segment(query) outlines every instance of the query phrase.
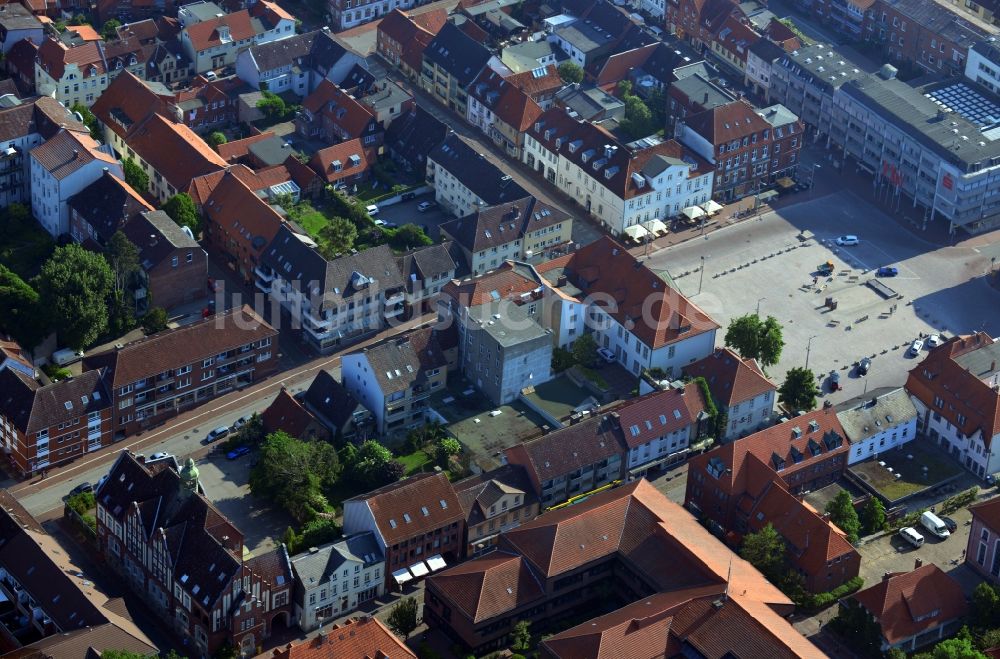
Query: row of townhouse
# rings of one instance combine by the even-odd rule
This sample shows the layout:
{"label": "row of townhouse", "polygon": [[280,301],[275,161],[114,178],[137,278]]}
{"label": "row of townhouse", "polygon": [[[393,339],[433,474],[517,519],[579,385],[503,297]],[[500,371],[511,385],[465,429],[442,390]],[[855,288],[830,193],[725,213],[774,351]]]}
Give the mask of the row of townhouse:
{"label": "row of townhouse", "polygon": [[279,41],[294,36],[296,18],[275,3],[264,0],[253,3],[249,8],[226,14],[216,3],[203,0],[185,5],[178,10],[177,18],[182,27],[178,39],[197,74],[234,65],[240,52],[256,45]]}
{"label": "row of townhouse", "polygon": [[894,67],[886,66],[877,74],[866,73],[830,46],[816,44],[782,57],[774,66],[770,82],[771,97],[803,119],[814,142],[824,141],[827,147],[838,150],[856,166],[872,175],[874,189],[899,204],[909,202],[918,216],[922,212],[924,223],[946,223],[949,232],[981,233],[997,225],[1000,219],[1000,142],[992,139],[991,120],[976,109],[990,102],[990,92],[965,79],[955,78],[913,86],[896,79]]}
{"label": "row of townhouse", "polygon": [[28,475],[98,450],[225,393],[258,381],[277,369],[277,354],[272,345],[278,334],[248,307],[224,312],[180,328],[167,330],[84,358],[82,375],[44,386],[25,373],[12,369],[0,370],[5,383],[0,398],[0,432],[5,453],[18,473]]}

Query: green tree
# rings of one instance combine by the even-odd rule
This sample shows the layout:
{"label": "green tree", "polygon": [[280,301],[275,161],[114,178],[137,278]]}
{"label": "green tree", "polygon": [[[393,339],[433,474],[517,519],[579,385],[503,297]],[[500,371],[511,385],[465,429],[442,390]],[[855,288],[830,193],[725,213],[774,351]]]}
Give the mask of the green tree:
{"label": "green tree", "polygon": [[461,445],[459,441],[452,437],[444,437],[438,443],[436,447],[436,455],[438,463],[442,468],[446,468],[451,457],[457,455],[461,452]]}
{"label": "green tree", "polygon": [[558,73],[560,77],[565,83],[570,84],[578,83],[582,82],[584,76],[584,72],[581,66],[571,61],[566,61],[558,66]]}
{"label": "green tree", "polygon": [[138,248],[119,229],[108,241],[104,254],[113,275],[111,294],[109,300],[109,325],[113,334],[122,335],[135,327],[134,310],[134,293],[141,269]]}
{"label": "green tree", "polygon": [[207,141],[211,146],[216,147],[227,143],[229,141],[223,132],[219,131],[214,131],[209,134]]}
{"label": "green tree", "polygon": [[907,659],[906,652],[898,648],[894,647],[885,652],[885,659]]}
{"label": "green tree", "polygon": [[165,212],[180,226],[189,228],[197,239],[201,231],[201,221],[196,207],[190,196],[186,193],[181,192],[168,199],[163,205],[161,209]]}
{"label": "green tree", "polygon": [[837,617],[830,622],[830,627],[838,634],[845,638],[850,639],[851,648],[860,656],[874,659],[882,657],[881,646],[882,642],[881,628],[871,615],[853,599],[847,599],[845,605],[840,607]]}
{"label": "green tree", "polygon": [[110,19],[103,24],[101,31],[101,36],[106,41],[112,41],[117,39],[118,35],[117,31],[121,24],[117,19]]}
{"label": "green tree", "polygon": [[976,640],[977,647],[981,650],[986,650],[1000,646],[1000,628],[994,628],[981,633]]}
{"label": "green tree", "polygon": [[419,226],[411,223],[407,223],[392,231],[389,236],[389,242],[391,247],[396,250],[403,251],[429,245],[433,242]]}
{"label": "green tree", "polygon": [[969,638],[957,638],[957,637],[939,642],[934,648],[930,655],[934,659],[989,659],[986,655],[976,649]]}
{"label": "green tree", "polygon": [[262,97],[257,103],[256,107],[269,119],[279,119],[285,116],[287,112],[287,106],[284,100],[280,96],[268,91],[261,91]]}
{"label": "green tree", "polygon": [[42,342],[48,332],[49,323],[48,315],[40,304],[38,292],[12,271],[0,264],[0,330],[11,336],[26,350],[30,350]]}
{"label": "green tree", "polygon": [[347,254],[353,247],[358,234],[356,226],[350,220],[339,217],[335,217],[319,231],[319,251],[326,258],[331,260],[338,255]]}
{"label": "green tree", "polygon": [[350,466],[349,472],[355,483],[362,487],[373,489],[399,480],[405,471],[404,466],[393,458],[391,451],[375,440],[366,440],[358,450],[354,462]]}
{"label": "green tree", "polygon": [[628,134],[637,139],[656,133],[661,127],[655,124],[651,110],[639,96],[630,95],[624,98],[625,105],[624,120],[620,125]]}
{"label": "green tree", "polygon": [[873,534],[887,529],[887,518],[885,508],[881,501],[878,497],[871,496],[862,510],[861,517],[862,527],[866,534]]}
{"label": "green tree", "polygon": [[166,311],[161,307],[153,307],[143,317],[141,323],[143,330],[146,335],[150,335],[167,329],[168,317]]}
{"label": "green tree", "polygon": [[576,363],[589,368],[594,366],[597,358],[597,344],[591,333],[584,333],[575,340],[571,347],[572,354]]}
{"label": "green tree", "polygon": [[816,383],[816,378],[811,370],[801,367],[794,367],[788,371],[784,381],[779,389],[779,400],[794,411],[805,410],[812,410],[816,405],[816,400],[820,392]]}
{"label": "green tree", "polygon": [[323,442],[299,440],[279,430],[267,436],[260,450],[260,458],[250,474],[249,485],[255,495],[271,498],[300,522],[310,521],[320,513],[328,511],[329,505],[321,490],[334,484],[340,473],[340,467],[336,452],[330,444]]}
{"label": "green tree", "polygon": [[123,163],[124,181],[137,192],[141,194],[147,193],[149,188],[149,177],[137,163],[130,158],[126,158]]}
{"label": "green tree", "polygon": [[854,507],[850,493],[845,490],[840,490],[833,500],[827,503],[825,510],[830,516],[831,521],[847,534],[848,539],[852,544],[858,541],[860,526],[859,517]]}
{"label": "green tree", "polygon": [[416,599],[412,597],[405,597],[394,605],[389,614],[386,621],[388,626],[393,632],[406,638],[416,629],[418,622],[418,604]]}
{"label": "green tree", "polygon": [[633,95],[633,83],[629,80],[623,80],[618,83],[617,87],[617,91],[619,98],[624,99],[628,97]]}
{"label": "green tree", "polygon": [[102,135],[100,125],[95,115],[87,107],[78,103],[71,106],[71,111],[80,115],[84,124],[88,129],[93,140],[102,140]]}
{"label": "green tree", "polygon": [[766,368],[779,362],[784,344],[781,325],[772,315],[763,320],[755,314],[748,314],[733,319],[730,323],[725,336],[725,345],[734,349],[745,359],[756,359]]}
{"label": "green tree", "polygon": [[786,543],[769,522],[768,524],[756,532],[750,533],[745,536],[740,550],[740,556],[757,568],[761,573],[773,583],[777,583],[785,576],[786,568]]}
{"label": "green tree", "polygon": [[514,626],[512,632],[512,642],[511,649],[517,652],[525,652],[531,650],[531,640],[530,621],[526,620],[519,620]]}
{"label": "green tree", "polygon": [[106,260],[100,255],[86,250],[74,243],[57,249],[43,266],[37,280],[38,297],[44,301],[50,323],[56,330],[62,343],[75,350],[80,350],[90,345],[105,332],[108,326],[108,315],[107,300],[112,290],[113,274]]}
{"label": "green tree", "polygon": [[973,623],[977,628],[986,629],[997,627],[1000,622],[1000,595],[996,587],[986,582],[980,582],[975,588],[972,595],[971,618]]}

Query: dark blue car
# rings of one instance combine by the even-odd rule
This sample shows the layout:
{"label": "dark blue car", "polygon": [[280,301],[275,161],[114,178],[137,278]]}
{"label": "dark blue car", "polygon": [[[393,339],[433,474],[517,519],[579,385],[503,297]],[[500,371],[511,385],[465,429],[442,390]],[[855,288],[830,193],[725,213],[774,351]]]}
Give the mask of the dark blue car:
{"label": "dark blue car", "polygon": [[876,275],[879,277],[894,277],[898,275],[898,269],[895,267],[888,266],[884,266],[877,269]]}
{"label": "dark blue car", "polygon": [[227,453],[227,459],[234,460],[250,452],[250,448],[246,446],[240,446],[232,450]]}

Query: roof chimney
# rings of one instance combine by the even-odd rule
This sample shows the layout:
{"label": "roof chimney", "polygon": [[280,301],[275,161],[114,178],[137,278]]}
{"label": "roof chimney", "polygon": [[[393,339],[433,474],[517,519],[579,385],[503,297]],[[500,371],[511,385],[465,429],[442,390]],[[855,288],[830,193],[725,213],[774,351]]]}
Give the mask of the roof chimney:
{"label": "roof chimney", "polygon": [[891,573],[887,571],[888,572],[884,572],[882,577],[882,581],[888,581],[891,577]]}
{"label": "roof chimney", "polygon": [[914,563],[914,569],[918,569],[921,568],[923,564],[921,559],[919,558],[915,558]]}
{"label": "roof chimney", "polygon": [[79,156],[79,150],[74,148],[73,151],[73,158],[74,160],[78,158]]}
{"label": "roof chimney", "polygon": [[704,93],[703,104],[706,105],[708,104],[709,96],[708,92],[707,91]]}

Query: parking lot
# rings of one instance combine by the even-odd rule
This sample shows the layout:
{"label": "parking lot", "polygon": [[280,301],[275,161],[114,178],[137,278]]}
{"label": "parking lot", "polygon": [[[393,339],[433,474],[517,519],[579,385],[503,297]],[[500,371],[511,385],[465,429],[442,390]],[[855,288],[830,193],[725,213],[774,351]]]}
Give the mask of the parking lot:
{"label": "parking lot", "polygon": [[[907,371],[920,359],[905,355],[908,344],[921,334],[964,333],[982,329],[995,336],[1000,330],[1000,305],[996,304],[998,293],[981,277],[989,266],[989,246],[977,248],[933,246],[910,233],[850,192],[840,192],[781,209],[655,253],[647,262],[652,269],[669,273],[681,290],[723,326],[718,341],[722,342],[726,326],[732,318],[755,311],[759,305],[761,315],[773,315],[783,324],[785,347],[780,362],[768,371],[779,383],[789,368],[807,363],[826,385],[829,372],[839,372],[842,391],[829,395],[834,403],[861,395],[866,389],[904,385]],[[875,276],[871,269],[890,265],[899,268],[898,277],[879,279],[902,297],[888,301],[864,284]],[[874,360],[868,377],[855,375],[851,366],[866,355]],[[815,267],[829,260],[836,266],[832,277],[822,277],[813,285]],[[834,240],[841,234],[858,234],[862,243],[852,247],[838,247]],[[827,296],[837,300],[837,309],[832,311],[823,306]],[[812,232],[812,239],[801,241],[801,232]],[[705,263],[704,277],[698,270]]]}
{"label": "parking lot", "polygon": [[434,202],[434,193],[427,193],[410,200],[387,206],[380,206],[380,212],[376,217],[388,223],[393,223],[401,226],[407,223],[411,223],[423,228],[428,235],[436,242],[439,238],[438,226],[442,223],[455,219],[450,214],[445,212],[437,205],[427,211],[421,212],[416,209],[419,204],[426,201]]}

